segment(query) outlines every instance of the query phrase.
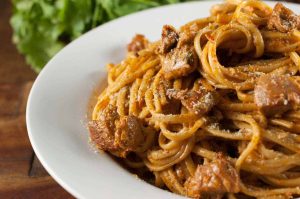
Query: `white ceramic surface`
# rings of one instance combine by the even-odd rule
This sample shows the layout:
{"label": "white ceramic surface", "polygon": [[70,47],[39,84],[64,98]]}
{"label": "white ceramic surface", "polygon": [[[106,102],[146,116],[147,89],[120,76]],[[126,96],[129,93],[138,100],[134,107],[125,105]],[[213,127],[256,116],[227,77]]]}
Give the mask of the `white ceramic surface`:
{"label": "white ceramic surface", "polygon": [[[88,142],[88,132],[86,128],[86,116],[88,100],[97,83],[106,81],[106,72],[105,65],[110,62],[119,62],[125,54],[127,44],[136,33],[143,34],[152,41],[159,39],[162,26],[167,23],[178,27],[193,19],[208,16],[210,7],[217,1],[195,2],[161,7],[126,16],[103,25],[85,34],[70,44],[58,53],[46,66],[39,75],[34,84],[29,97],[26,119],[30,140],[37,155],[44,166],[54,179],[68,191],[76,197],[81,198],[129,199],[148,198],[181,198],[181,197],[166,191],[161,190],[138,179],[114,162],[110,157],[103,153],[99,154],[94,152]],[[299,5],[288,4],[294,11],[299,10]]]}

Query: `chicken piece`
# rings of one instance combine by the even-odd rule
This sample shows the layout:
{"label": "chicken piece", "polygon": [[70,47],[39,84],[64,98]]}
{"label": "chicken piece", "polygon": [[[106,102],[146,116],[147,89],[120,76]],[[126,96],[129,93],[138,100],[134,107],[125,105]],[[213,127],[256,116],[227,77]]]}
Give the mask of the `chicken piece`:
{"label": "chicken piece", "polygon": [[166,79],[172,79],[185,76],[193,72],[198,64],[198,58],[193,46],[191,42],[191,44],[178,45],[179,38],[179,34],[174,27],[169,25],[165,25],[162,30],[161,44],[159,48],[158,53],[160,55],[163,73]]}
{"label": "chicken piece", "polygon": [[284,4],[281,3],[277,3],[274,8],[267,25],[267,28],[271,30],[276,30],[285,33],[290,31],[294,29],[300,29],[300,16],[298,16],[295,14],[289,9],[282,5]]}
{"label": "chicken piece", "polygon": [[162,30],[161,49],[161,53],[167,53],[171,51],[171,49],[175,48],[177,44],[179,37],[179,36],[176,30],[173,26],[168,25],[164,25]]}
{"label": "chicken piece", "polygon": [[100,114],[99,120],[94,120],[89,122],[88,125],[90,133],[90,137],[92,141],[99,149],[104,150],[110,150],[108,151],[116,150],[116,146],[114,144],[114,132],[116,131],[115,122],[115,121],[119,119],[119,116],[117,112],[117,108],[115,106],[109,105],[108,105]]}
{"label": "chicken piece", "polygon": [[117,108],[109,104],[100,114],[99,120],[94,120],[89,122],[88,125],[89,128],[91,141],[101,150],[108,151],[119,157],[125,157],[131,151],[136,151],[139,146],[144,140],[144,136],[138,119],[134,116],[119,116],[117,112]]}
{"label": "chicken piece", "polygon": [[178,48],[173,49],[168,53],[161,56],[161,61],[163,73],[165,78],[168,79],[172,79],[181,77],[186,76],[191,73],[195,70],[198,64],[198,58],[196,53],[193,47],[191,46],[185,45],[184,47]]}
{"label": "chicken piece", "polygon": [[134,116],[123,116],[117,124],[117,129],[115,135],[115,145],[118,146],[123,149],[125,153],[126,153],[130,151],[135,151],[141,144],[144,141],[144,137],[138,118]]}
{"label": "chicken piece", "polygon": [[260,77],[257,82],[254,91],[254,96],[255,102],[262,112],[263,112],[267,115],[280,114],[288,110],[293,109],[296,105],[300,103],[300,89],[296,82],[290,77],[286,75],[280,75],[280,76],[273,74],[268,74]]}
{"label": "chicken piece", "polygon": [[173,89],[171,89],[167,90],[167,95],[171,98],[177,99],[181,101],[182,105],[184,106],[190,111],[198,115],[203,115],[208,112],[218,103],[219,99],[218,93],[214,90],[210,91],[203,88],[196,91],[192,90],[185,90],[177,91]]}
{"label": "chicken piece", "polygon": [[212,162],[208,164],[204,165],[198,165],[195,174],[186,181],[184,186],[185,186],[187,196],[195,198],[222,198],[224,193],[238,193],[240,190],[240,179],[238,173],[228,160],[224,158],[220,153],[217,158]]}
{"label": "chicken piece", "polygon": [[127,45],[127,48],[128,52],[133,52],[135,54],[141,50],[145,49],[148,46],[149,42],[144,36],[145,35],[137,34],[136,34],[135,38],[134,36],[131,42]]}

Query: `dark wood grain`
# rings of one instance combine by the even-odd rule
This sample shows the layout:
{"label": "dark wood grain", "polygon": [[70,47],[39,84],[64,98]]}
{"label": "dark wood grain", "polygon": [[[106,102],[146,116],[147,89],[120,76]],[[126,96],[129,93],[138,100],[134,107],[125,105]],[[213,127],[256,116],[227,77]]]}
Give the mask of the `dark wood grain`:
{"label": "dark wood grain", "polygon": [[32,177],[43,177],[48,175],[47,171],[45,170],[37,157],[38,156],[34,156],[32,161],[31,166],[29,173],[29,176]]}
{"label": "dark wood grain", "polygon": [[29,141],[27,134],[25,122],[25,110],[27,98],[32,84],[32,82],[25,83],[16,83],[0,84],[0,93],[1,104],[5,103],[5,108],[0,110],[0,198],[73,198],[69,194],[58,185],[48,174],[43,168],[34,154]]}
{"label": "dark wood grain", "polygon": [[33,151],[27,133],[25,119],[26,103],[29,92],[36,75],[26,64],[23,56],[18,53],[12,42],[12,30],[9,24],[9,19],[11,15],[11,4],[10,0],[0,0],[0,198],[63,198],[74,198],[57,184],[48,174],[42,166]]}

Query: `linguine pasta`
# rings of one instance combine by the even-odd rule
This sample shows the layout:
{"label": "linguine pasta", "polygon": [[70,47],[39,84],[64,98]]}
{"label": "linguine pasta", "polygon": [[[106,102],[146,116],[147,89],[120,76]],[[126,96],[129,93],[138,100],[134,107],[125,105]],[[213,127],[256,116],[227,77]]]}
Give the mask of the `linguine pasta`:
{"label": "linguine pasta", "polygon": [[[98,126],[97,136],[95,136],[95,128],[90,127],[92,141],[99,149],[108,151],[119,158],[134,172],[156,186],[167,189],[175,193],[196,198],[287,198],[300,196],[300,112],[297,99],[297,89],[280,104],[275,106],[260,104],[261,91],[259,85],[264,75],[272,83],[272,76],[288,78],[297,88],[299,79],[300,59],[300,34],[298,24],[279,24],[273,9],[261,1],[254,0],[240,1],[230,0],[221,4],[213,6],[209,17],[191,21],[177,30],[168,29],[166,38],[149,44],[145,39],[141,49],[129,53],[120,64],[108,64],[108,85],[100,95],[92,113],[92,121],[102,121]],[[174,72],[165,68],[176,53],[176,49],[191,49],[193,61],[189,63],[191,70],[183,70]],[[116,133],[122,131],[133,132],[136,128],[128,122],[127,126],[117,119],[110,121],[104,113],[107,107],[114,107],[116,118],[126,117],[130,121],[129,116],[136,118],[132,124],[138,124],[143,135]],[[206,104],[200,111],[193,111],[196,102],[191,106],[186,102],[190,99],[188,93],[207,91],[205,96],[195,99]],[[170,51],[162,52],[164,39],[172,39],[172,30],[178,34]],[[114,134],[110,135],[102,126],[104,121]],[[281,16],[286,20],[294,20],[295,15]],[[99,138],[104,132],[107,132],[99,145]],[[105,144],[111,138],[111,147]],[[122,142],[128,137],[133,140]],[[228,169],[222,170],[224,164]],[[267,84],[261,83],[262,88]],[[267,87],[265,94],[269,92]]]}

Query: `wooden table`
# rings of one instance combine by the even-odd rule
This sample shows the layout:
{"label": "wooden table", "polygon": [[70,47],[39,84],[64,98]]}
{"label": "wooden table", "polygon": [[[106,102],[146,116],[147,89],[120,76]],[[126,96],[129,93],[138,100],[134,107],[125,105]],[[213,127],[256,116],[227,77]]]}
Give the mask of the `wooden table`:
{"label": "wooden table", "polygon": [[11,5],[10,0],[0,0],[0,198],[70,198],[74,198],[53,180],[44,169],[39,162],[34,153],[28,138],[25,121],[25,110],[27,98],[29,92],[32,84],[37,75],[26,65],[23,57],[19,55],[15,47],[11,42],[12,32],[11,28],[9,24],[9,20],[11,13]]}

